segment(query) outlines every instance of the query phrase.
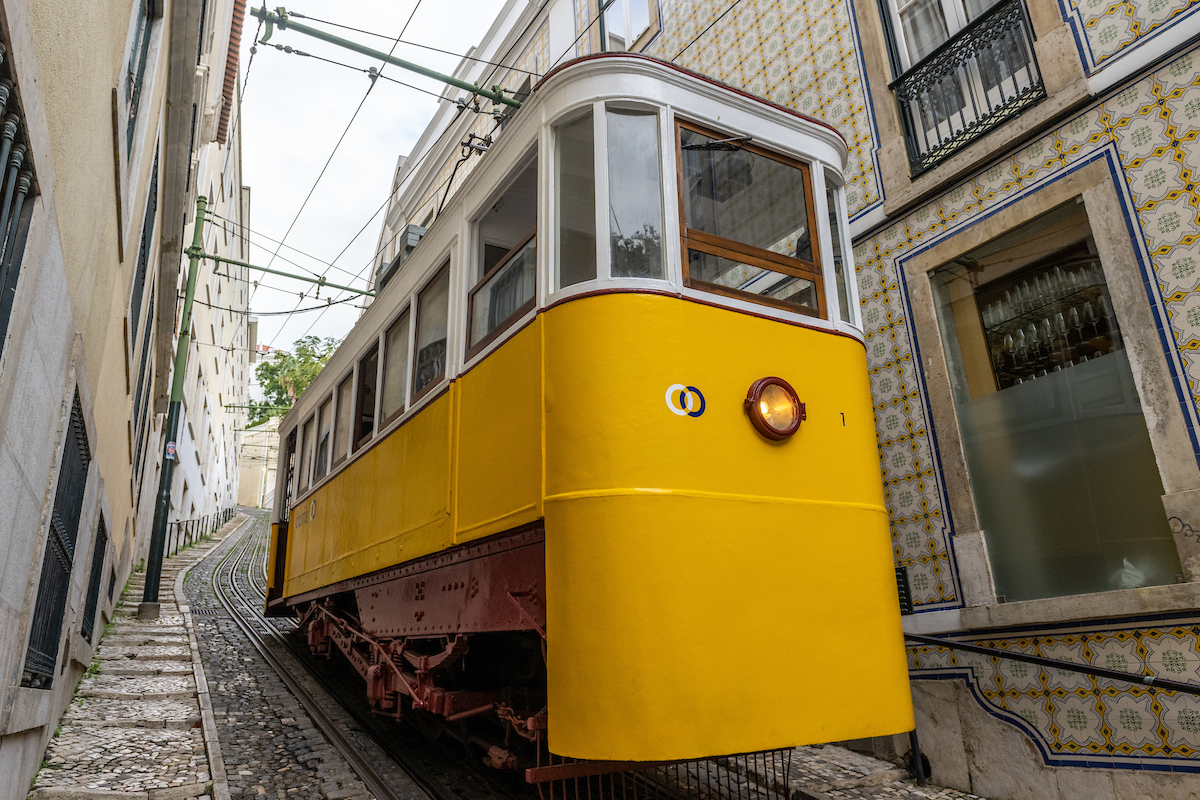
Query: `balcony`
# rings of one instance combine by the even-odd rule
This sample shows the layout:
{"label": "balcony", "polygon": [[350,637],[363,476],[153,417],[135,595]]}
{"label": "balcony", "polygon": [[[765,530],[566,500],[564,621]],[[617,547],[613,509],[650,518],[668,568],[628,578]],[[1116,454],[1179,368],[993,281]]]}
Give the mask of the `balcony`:
{"label": "balcony", "polygon": [[1016,116],[1047,96],[1034,53],[1032,29],[1022,0],[1001,0],[890,84],[898,100],[913,177],[927,171],[979,137]]}

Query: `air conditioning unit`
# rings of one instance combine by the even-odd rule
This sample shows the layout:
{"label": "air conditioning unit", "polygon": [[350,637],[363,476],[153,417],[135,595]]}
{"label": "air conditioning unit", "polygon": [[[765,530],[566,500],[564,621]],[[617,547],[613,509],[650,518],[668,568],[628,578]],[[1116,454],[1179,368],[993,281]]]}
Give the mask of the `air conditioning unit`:
{"label": "air conditioning unit", "polygon": [[426,228],[410,223],[398,236],[399,246],[396,256],[388,263],[381,265],[376,277],[375,283],[376,291],[381,290],[398,272],[401,266],[413,251],[426,232]]}

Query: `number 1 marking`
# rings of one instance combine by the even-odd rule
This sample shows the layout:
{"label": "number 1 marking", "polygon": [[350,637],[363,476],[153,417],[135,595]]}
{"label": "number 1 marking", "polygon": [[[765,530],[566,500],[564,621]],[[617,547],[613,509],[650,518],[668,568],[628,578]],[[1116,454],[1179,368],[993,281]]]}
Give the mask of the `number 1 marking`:
{"label": "number 1 marking", "polygon": [[841,414],[842,422],[844,428],[845,425],[845,416],[844,412],[840,412]]}

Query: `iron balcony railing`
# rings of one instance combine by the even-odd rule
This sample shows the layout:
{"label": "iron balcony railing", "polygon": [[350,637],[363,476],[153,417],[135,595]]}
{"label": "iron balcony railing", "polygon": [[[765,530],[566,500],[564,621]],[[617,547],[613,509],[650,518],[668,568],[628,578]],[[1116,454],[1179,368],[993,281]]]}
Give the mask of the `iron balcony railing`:
{"label": "iron balcony railing", "polygon": [[1034,53],[1032,29],[1023,0],[1001,0],[890,84],[898,100],[913,177],[929,169],[984,134],[1017,115],[1047,96]]}

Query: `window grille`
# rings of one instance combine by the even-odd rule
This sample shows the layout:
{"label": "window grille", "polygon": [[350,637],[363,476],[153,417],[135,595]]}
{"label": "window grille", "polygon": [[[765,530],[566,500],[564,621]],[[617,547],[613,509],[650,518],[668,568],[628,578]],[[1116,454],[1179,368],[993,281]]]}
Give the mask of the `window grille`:
{"label": "window grille", "polygon": [[28,138],[23,115],[5,45],[0,43],[0,297],[0,348],[1,352],[15,296],[29,223],[34,205],[25,201],[37,195],[37,185],[31,157],[28,151]]}
{"label": "window grille", "polygon": [[140,104],[146,79],[149,50],[154,18],[154,0],[139,0],[139,7],[136,31],[126,76],[125,93],[127,123],[127,139],[126,143],[127,155],[131,153]]}
{"label": "window grille", "polygon": [[[136,337],[141,319],[142,305],[147,273],[152,254],[151,246],[155,224],[157,208],[159,155],[156,149],[146,202],[143,227],[133,284],[130,313],[132,338]],[[153,313],[153,307],[151,303],[148,313]]]}
{"label": "window grille", "polygon": [[82,635],[89,643],[93,642],[94,628],[98,605],[100,587],[103,576],[103,569],[108,543],[108,538],[104,521],[101,515],[98,526],[85,605],[81,630]]}
{"label": "window grille", "polygon": [[22,686],[43,689],[51,688],[57,661],[84,493],[91,459],[79,397],[76,391],[65,441],[50,523],[22,679]]}

